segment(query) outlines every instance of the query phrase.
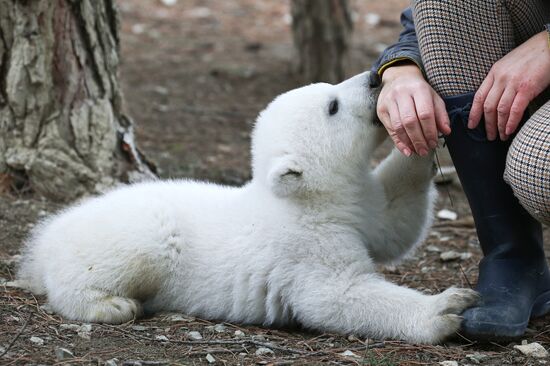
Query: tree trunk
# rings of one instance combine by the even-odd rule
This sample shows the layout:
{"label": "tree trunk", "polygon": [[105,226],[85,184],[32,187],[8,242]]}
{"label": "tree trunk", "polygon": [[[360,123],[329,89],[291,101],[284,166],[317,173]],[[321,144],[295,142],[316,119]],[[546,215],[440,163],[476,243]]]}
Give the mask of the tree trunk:
{"label": "tree trunk", "polygon": [[112,0],[0,0],[0,181],[13,189],[29,189],[41,195],[60,200],[72,199],[86,193],[101,191],[119,181],[131,181],[153,176],[154,167],[145,160],[134,145],[133,122],[124,112],[121,88],[118,78],[119,52],[119,28],[116,6]]}
{"label": "tree trunk", "polygon": [[304,81],[311,82],[326,82],[335,83],[345,79],[345,65],[347,61],[348,47],[352,30],[352,24],[348,1],[344,0],[292,0],[291,4],[293,37],[298,56],[297,68]]}

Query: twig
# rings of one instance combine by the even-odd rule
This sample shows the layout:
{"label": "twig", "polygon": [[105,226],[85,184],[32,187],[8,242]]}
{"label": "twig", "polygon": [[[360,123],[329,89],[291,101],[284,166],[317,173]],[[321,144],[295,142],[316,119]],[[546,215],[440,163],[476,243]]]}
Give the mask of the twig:
{"label": "twig", "polygon": [[0,357],[2,357],[6,354],[8,353],[8,352],[20,336],[26,328],[31,318],[32,314],[33,313],[29,313],[29,315],[25,321],[23,325],[19,331],[16,335],[8,345],[4,351],[0,354]]}
{"label": "twig", "polygon": [[[250,344],[261,347],[266,347],[271,349],[278,350],[283,352],[301,354],[307,355],[309,352],[281,346],[278,346],[268,342],[262,342],[251,340],[252,339],[246,340],[247,339],[239,340],[216,340],[192,341],[174,340],[172,339],[167,342],[186,345],[239,345],[244,347],[245,344]],[[114,326],[103,324],[102,326],[117,330],[123,333],[129,334],[135,337],[154,342],[166,342],[165,340],[159,340],[155,339],[145,336],[133,334],[123,329],[118,328]]]}
{"label": "twig", "polygon": [[469,343],[469,345],[467,345],[467,346],[475,344],[476,342],[473,341],[464,336],[458,332],[456,332],[456,336],[457,335],[461,338]]}
{"label": "twig", "polygon": [[475,228],[475,226],[474,222],[472,218],[469,217],[467,218],[454,221],[443,221],[435,223],[434,223],[433,227],[439,228],[442,227],[448,227],[471,228]]}
{"label": "twig", "polygon": [[467,283],[471,290],[472,288],[473,290],[473,287],[468,278],[465,272],[460,264],[458,264],[459,267],[463,276]]}
{"label": "twig", "polygon": [[210,354],[216,354],[229,353],[234,354],[237,352],[241,352],[246,351],[246,347],[242,347],[240,348],[236,348],[226,349],[222,348],[218,349],[207,349],[203,351],[191,352],[190,352],[185,355],[190,356],[200,356]]}
{"label": "twig", "polygon": [[[435,160],[440,174],[443,179],[444,180],[445,180],[445,176],[442,170],[438,154],[436,148],[435,153]],[[454,207],[454,203],[449,189],[448,185],[445,184],[445,186],[446,192],[450,202],[450,206],[453,207]]]}

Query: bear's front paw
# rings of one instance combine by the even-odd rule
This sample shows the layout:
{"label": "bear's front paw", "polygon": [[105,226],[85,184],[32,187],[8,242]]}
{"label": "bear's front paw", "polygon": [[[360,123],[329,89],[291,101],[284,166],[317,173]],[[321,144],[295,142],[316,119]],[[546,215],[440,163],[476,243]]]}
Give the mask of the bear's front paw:
{"label": "bear's front paw", "polygon": [[462,320],[461,313],[468,308],[475,305],[480,300],[480,295],[475,291],[470,289],[456,288],[450,288],[431,298],[432,303],[428,310],[425,331],[423,335],[423,342],[430,343],[438,343],[457,332],[460,328]]}

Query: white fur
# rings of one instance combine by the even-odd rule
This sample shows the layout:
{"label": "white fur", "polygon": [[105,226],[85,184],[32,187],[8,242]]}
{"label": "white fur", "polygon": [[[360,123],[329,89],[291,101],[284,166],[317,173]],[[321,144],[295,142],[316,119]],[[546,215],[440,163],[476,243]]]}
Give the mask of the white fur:
{"label": "white fur", "polygon": [[[201,317],[243,323],[255,323],[278,326],[300,324],[311,329],[428,343],[438,342],[459,329],[459,314],[476,300],[475,291],[453,288],[433,296],[387,282],[375,272],[375,263],[395,262],[422,240],[429,225],[434,196],[432,158],[406,158],[394,150],[374,171],[370,167],[370,157],[385,135],[383,128],[372,125],[373,97],[365,84],[367,75],[363,74],[337,85],[315,84],[290,91],[276,98],[258,118],[253,135],[253,180],[242,187],[236,188],[186,180],[149,182],[117,189],[102,196],[81,202],[42,223],[28,242],[19,276],[28,281],[33,292],[46,294],[53,309],[68,319],[94,322],[119,323],[128,321],[146,311],[174,310]],[[331,117],[328,112],[330,101],[338,97],[340,111]]]}

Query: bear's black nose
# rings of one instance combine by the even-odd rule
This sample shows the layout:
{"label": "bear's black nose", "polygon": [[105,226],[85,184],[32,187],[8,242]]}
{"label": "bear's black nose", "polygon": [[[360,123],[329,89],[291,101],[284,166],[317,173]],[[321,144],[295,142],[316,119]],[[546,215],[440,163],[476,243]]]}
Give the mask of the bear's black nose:
{"label": "bear's black nose", "polygon": [[369,78],[368,83],[370,88],[376,88],[380,86],[381,84],[381,79],[378,73],[376,72],[370,72],[369,74]]}

